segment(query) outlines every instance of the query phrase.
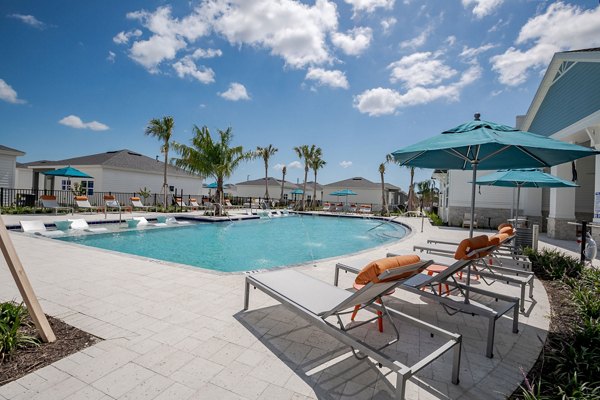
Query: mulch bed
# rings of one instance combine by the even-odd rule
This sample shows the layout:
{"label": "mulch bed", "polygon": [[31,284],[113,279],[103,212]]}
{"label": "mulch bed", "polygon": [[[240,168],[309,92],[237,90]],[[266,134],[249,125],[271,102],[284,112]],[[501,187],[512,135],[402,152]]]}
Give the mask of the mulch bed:
{"label": "mulch bed", "polygon": [[[571,297],[571,289],[560,280],[550,280],[543,271],[537,270],[534,266],[534,271],[537,277],[543,284],[548,296],[551,310],[549,329],[548,335],[538,359],[532,368],[527,374],[527,380],[532,384],[537,384],[541,376],[548,375],[549,370],[552,366],[544,363],[544,356],[549,352],[556,348],[556,343],[559,342],[569,341],[573,335],[573,328],[579,325],[580,321],[576,307]],[[517,388],[510,398],[512,400],[523,399],[522,388]],[[521,387],[527,388],[525,380],[521,383]]]}
{"label": "mulch bed", "polygon": [[[42,343],[38,346],[32,346],[15,351],[9,359],[5,359],[0,365],[0,386],[20,378],[40,368],[44,367],[81,350],[97,343],[103,340],[67,324],[64,322],[49,316],[47,317],[57,339],[54,343]],[[23,333],[32,336],[37,336],[37,332],[32,322],[30,327],[23,328]]]}

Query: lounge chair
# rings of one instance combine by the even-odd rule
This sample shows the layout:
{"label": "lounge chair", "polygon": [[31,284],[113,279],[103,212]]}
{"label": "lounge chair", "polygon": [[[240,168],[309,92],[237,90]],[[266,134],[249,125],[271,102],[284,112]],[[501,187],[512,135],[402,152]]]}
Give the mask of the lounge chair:
{"label": "lounge chair", "polygon": [[56,214],[57,214],[59,210],[65,210],[70,213],[73,214],[73,209],[72,207],[60,206],[58,205],[56,196],[52,195],[43,195],[39,197],[43,208],[54,209],[55,213]]}
{"label": "lounge chair", "polygon": [[23,232],[28,233],[34,234],[39,236],[50,237],[55,237],[64,236],[65,232],[58,230],[48,230],[43,222],[39,220],[32,221],[19,221],[22,228]]}
{"label": "lounge chair", "polygon": [[[451,379],[454,384],[459,384],[460,361],[462,337],[433,325],[387,307],[383,304],[376,304],[377,300],[400,284],[401,280],[424,269],[430,262],[419,263],[386,270],[360,289],[353,293],[328,284],[320,280],[294,270],[288,269],[246,276],[245,285],[244,310],[248,310],[250,287],[255,287],[275,299],[312,324],[351,348],[354,355],[360,360],[374,359],[379,366],[384,366],[397,374],[395,391],[396,399],[404,399],[407,380],[447,352],[453,350]],[[384,353],[382,349],[399,342],[399,335],[393,319],[408,323],[444,339],[444,343],[410,367]],[[378,348],[351,333],[352,329],[378,319],[378,316],[358,324],[345,325],[340,316],[350,313],[356,304],[364,304],[364,308],[373,312],[380,311],[394,328],[397,338]]]}
{"label": "lounge chair", "polygon": [[105,215],[109,210],[116,210],[120,212],[123,211],[128,212],[126,211],[132,212],[132,207],[130,206],[125,206],[121,205],[119,201],[117,200],[115,196],[111,195],[104,195],[103,199],[105,203],[104,207],[104,211]]}
{"label": "lounge chair", "polygon": [[349,207],[349,212],[354,213],[356,213],[358,208],[356,204],[351,204]]}
{"label": "lounge chair", "polygon": [[[469,213],[464,213],[462,225],[463,228],[470,227],[471,225],[471,214]],[[473,228],[477,228],[478,227],[477,218],[477,214],[474,215]]]}
{"label": "lounge chair", "polygon": [[97,212],[103,208],[101,207],[93,206],[91,205],[87,196],[75,196],[74,200],[75,200],[77,211],[82,210],[87,210],[91,213],[95,211],[96,212]]}
{"label": "lounge chair", "polygon": [[[493,250],[494,246],[488,246],[488,240],[479,242],[465,239],[455,253],[455,261],[452,265],[437,264],[431,265],[442,267],[437,274],[432,276],[420,274],[402,282],[398,287],[402,289],[431,299],[440,304],[450,316],[460,312],[473,315],[478,315],[488,319],[488,327],[486,349],[485,353],[487,357],[492,358],[496,321],[513,309],[513,323],[512,332],[518,334],[519,298],[488,291],[469,285],[470,277],[470,264],[488,255]],[[339,274],[340,270],[357,274],[360,272],[361,266],[338,263],[335,270],[334,284],[338,286]],[[502,300],[505,304],[499,304],[494,308],[488,305],[481,304],[469,297],[471,293],[491,298],[495,300]],[[455,274],[467,268],[467,284],[462,284],[456,281]],[[435,289],[441,284],[452,286],[452,293],[448,295],[443,295],[440,290]],[[398,255],[387,253],[388,257]],[[428,288],[432,291],[423,291]]]}
{"label": "lounge chair", "polygon": [[71,228],[75,230],[81,230],[86,232],[95,233],[107,232],[110,231],[106,228],[102,227],[93,227],[95,228],[90,227],[85,219],[70,219],[68,220],[72,222]]}
{"label": "lounge chair", "polygon": [[198,205],[197,199],[193,198],[190,198],[189,201],[189,207],[193,210],[198,210],[202,207],[199,203]]}
{"label": "lounge chair", "polygon": [[184,209],[191,208],[190,206],[186,204],[182,198],[176,198],[175,201],[176,206],[181,208]]}
{"label": "lounge chair", "polygon": [[325,212],[333,211],[331,210],[332,206],[330,203],[329,203],[324,203],[323,208],[322,206],[322,211],[327,211]]}
{"label": "lounge chair", "polygon": [[335,209],[331,211],[341,212],[345,212],[344,205],[343,203],[339,203],[335,205]]}
{"label": "lounge chair", "polygon": [[363,213],[365,214],[370,213],[372,212],[372,208],[370,204],[361,204],[358,209],[358,213]]}
{"label": "lounge chair", "polygon": [[174,217],[167,217],[165,221],[166,224],[170,224],[187,225],[191,223],[188,221],[179,221]]}
{"label": "lounge chair", "polygon": [[130,200],[132,207],[132,209],[140,209],[144,211],[148,211],[152,209],[156,210],[156,206],[148,206],[143,204],[140,198],[141,197],[131,197]]}

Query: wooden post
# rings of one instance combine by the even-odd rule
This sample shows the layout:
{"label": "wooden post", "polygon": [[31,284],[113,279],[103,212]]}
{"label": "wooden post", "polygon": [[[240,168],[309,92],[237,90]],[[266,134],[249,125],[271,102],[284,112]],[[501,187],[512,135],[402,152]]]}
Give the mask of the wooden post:
{"label": "wooden post", "polygon": [[29,313],[38,331],[43,342],[54,342],[56,338],[40,305],[19,258],[3,221],[0,215],[0,247],[10,271],[24,301],[27,307]]}

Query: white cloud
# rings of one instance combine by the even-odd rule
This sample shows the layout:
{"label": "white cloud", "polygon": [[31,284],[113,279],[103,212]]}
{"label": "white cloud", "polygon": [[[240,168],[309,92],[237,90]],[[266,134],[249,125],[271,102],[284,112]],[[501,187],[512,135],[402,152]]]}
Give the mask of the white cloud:
{"label": "white cloud", "polygon": [[164,60],[169,60],[174,59],[178,51],[186,47],[186,43],[183,40],[173,36],[165,36],[155,35],[147,40],[139,41],[134,42],[130,50],[130,57],[148,69],[149,72],[154,73],[158,72],[158,65]]}
{"label": "white cloud", "polygon": [[520,49],[512,46],[502,54],[491,57],[492,69],[498,73],[500,82],[509,86],[516,86],[526,81],[530,70],[541,70],[547,66],[555,52],[600,46],[600,5],[593,9],[585,10],[578,6],[557,2],[549,5],[545,12],[529,20],[521,29],[515,45],[533,44],[527,49]]}
{"label": "white cloud", "polygon": [[172,65],[176,72],[179,78],[184,78],[189,76],[205,84],[211,83],[215,81],[215,75],[214,71],[210,68],[203,66],[198,67],[190,56],[185,56],[180,60],[176,62]]}
{"label": "white cloud", "polygon": [[280,171],[285,167],[287,166],[285,164],[277,163],[279,164],[275,164],[273,167],[274,170]]}
{"label": "white cloud", "polygon": [[351,161],[341,161],[339,164],[341,167],[345,169],[351,166],[352,166],[353,162]]}
{"label": "white cloud", "polygon": [[375,11],[377,8],[392,9],[396,0],[343,0],[352,6],[355,16],[359,12],[363,11],[369,13]]}
{"label": "white cloud", "polygon": [[0,100],[15,104],[22,104],[27,102],[19,98],[16,91],[7,83],[2,79],[0,79]]}
{"label": "white cloud", "polygon": [[194,59],[203,58],[210,58],[221,57],[223,52],[219,49],[204,49],[198,48],[200,49],[195,50],[192,56]]}
{"label": "white cloud", "polygon": [[462,3],[465,8],[469,7],[474,4],[475,5],[472,11],[476,18],[482,18],[494,12],[505,0],[462,0]]}
{"label": "white cloud", "polygon": [[224,36],[232,44],[241,45],[245,44],[270,49],[271,54],[282,57],[288,65],[294,68],[300,68],[310,64],[320,64],[331,61],[326,42],[327,33],[336,29],[338,24],[336,7],[335,3],[325,0],[316,0],[313,6],[290,0],[273,1],[269,0],[233,0],[226,3],[217,1],[220,6],[213,14],[212,25],[214,30]]}
{"label": "white cloud", "polygon": [[301,169],[303,168],[303,164],[299,161],[292,161],[294,162],[290,162],[287,167],[289,168],[296,169]]}
{"label": "white cloud", "polygon": [[368,90],[354,97],[354,107],[358,109],[361,113],[365,113],[371,116],[377,116],[393,114],[400,108],[429,103],[439,99],[445,99],[449,101],[457,101],[460,97],[462,89],[478,79],[481,75],[481,68],[477,63],[472,63],[467,70],[463,72],[459,80],[448,84],[431,87],[418,86],[409,88],[405,93],[401,93],[395,90],[381,87]]}
{"label": "white cloud", "polygon": [[116,54],[114,52],[110,51],[109,50],[108,54],[107,58],[106,58],[109,62],[114,63],[116,58]]}
{"label": "white cloud", "polygon": [[47,24],[39,20],[34,16],[30,15],[16,14],[12,14],[8,16],[11,18],[17,19],[26,24],[35,28],[42,30],[46,28]]}
{"label": "white cloud", "polygon": [[138,29],[128,32],[122,31],[113,37],[113,42],[117,44],[127,44],[132,37],[139,37],[142,35],[142,31]]}
{"label": "white cloud", "polygon": [[455,44],[457,40],[456,36],[452,35],[450,36],[448,36],[444,42],[445,43],[449,46],[453,46]]}
{"label": "white cloud", "polygon": [[479,55],[480,54],[489,50],[498,46],[493,44],[489,43],[475,48],[470,48],[466,46],[463,46],[463,51],[458,55],[466,59],[472,59]]}
{"label": "white cloud", "polygon": [[60,124],[74,128],[79,129],[89,129],[95,131],[102,131],[110,129],[108,126],[102,123],[95,121],[84,123],[78,116],[70,115],[58,121]]}
{"label": "white cloud", "polygon": [[511,19],[503,20],[501,17],[497,22],[496,24],[495,24],[490,28],[488,30],[489,33],[498,31],[506,26],[510,23]]}
{"label": "white cloud", "polygon": [[219,93],[219,96],[231,101],[250,100],[250,96],[248,94],[244,85],[239,83],[233,82],[225,92]]}
{"label": "white cloud", "polygon": [[397,22],[397,19],[393,17],[383,19],[380,23],[384,34],[389,34],[389,33],[393,27]]}
{"label": "white cloud", "polygon": [[410,48],[415,49],[422,46],[426,43],[428,36],[432,33],[433,29],[432,30],[431,26],[424,30],[417,36],[411,39],[403,41],[400,43],[400,47],[403,48]]}
{"label": "white cloud", "polygon": [[342,50],[346,55],[359,55],[368,48],[372,39],[372,29],[367,27],[357,27],[344,33],[334,32],[331,35],[331,40],[334,45]]}
{"label": "white cloud", "polygon": [[440,84],[441,82],[454,76],[459,72],[446,65],[437,58],[441,55],[428,52],[421,52],[406,56],[395,62],[390,64],[387,68],[392,70],[390,79],[392,83],[401,81],[406,88],[414,88],[420,86],[427,86]]}
{"label": "white cloud", "polygon": [[309,68],[307,73],[305,79],[312,80],[316,81],[318,85],[327,86],[334,88],[341,88],[346,89],[350,86],[344,72],[337,70],[326,70],[319,68]]}

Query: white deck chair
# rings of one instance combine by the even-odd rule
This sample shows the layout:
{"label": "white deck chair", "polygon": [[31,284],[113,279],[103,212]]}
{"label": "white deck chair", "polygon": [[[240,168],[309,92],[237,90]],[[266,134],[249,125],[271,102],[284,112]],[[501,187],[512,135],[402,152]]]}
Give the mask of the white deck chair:
{"label": "white deck chair", "polygon": [[103,208],[101,207],[93,206],[91,205],[87,196],[76,196],[74,199],[78,210],[86,210],[91,212],[89,213],[96,212],[101,209]]}
{"label": "white deck chair", "polygon": [[[518,333],[519,298],[505,295],[458,283],[455,278],[455,274],[465,268],[469,268],[479,254],[488,254],[494,246],[475,249],[467,254],[468,259],[457,260],[451,265],[446,265],[446,269],[435,275],[431,276],[423,274],[418,274],[403,282],[397,287],[433,300],[440,304],[451,316],[460,311],[467,314],[483,316],[488,319],[488,325],[486,351],[486,356],[492,359],[496,321],[512,309],[513,313],[512,317],[513,321],[512,333]],[[334,286],[338,285],[340,270],[356,274],[360,272],[363,265],[352,265],[337,263],[335,269]],[[505,303],[494,308],[477,302],[469,298],[471,292],[497,300],[501,300]],[[441,284],[450,285],[456,294],[443,295],[434,288]],[[467,269],[467,282],[469,282],[470,274],[470,269]],[[388,253],[387,257],[397,256],[397,254]],[[431,292],[422,290],[430,287]],[[435,263],[439,266],[444,264]]]}
{"label": "white deck chair", "polygon": [[[396,372],[396,399],[404,399],[407,380],[447,352],[452,350],[452,382],[458,385],[459,379],[461,345],[462,337],[405,314],[375,303],[384,295],[401,283],[398,278],[405,275],[409,270],[417,274],[431,264],[430,260],[399,268],[389,269],[378,276],[380,282],[376,283],[371,282],[353,293],[328,284],[318,279],[294,270],[288,269],[246,276],[245,285],[244,310],[248,310],[250,289],[251,285],[272,297],[312,324],[338,340],[351,347],[353,353],[360,360],[374,359],[378,364]],[[404,365],[399,361],[382,352],[384,348],[399,342],[399,334],[392,317],[406,323],[410,323],[445,340],[442,345],[411,366]],[[358,337],[351,334],[352,329],[378,319],[377,316],[359,324],[345,325],[340,316],[350,313],[356,304],[363,304],[366,309],[375,312],[380,311],[391,324],[396,332],[396,339],[378,348]]]}
{"label": "white deck chair", "polygon": [[166,220],[166,224],[171,224],[186,225],[191,223],[188,221],[179,221],[174,217],[167,217]]}
{"label": "white deck chair", "polygon": [[[471,225],[471,214],[469,213],[464,213],[462,225],[463,228],[470,227]],[[473,228],[477,228],[478,227],[477,218],[477,214],[474,215]]]}
{"label": "white deck chair", "polygon": [[144,211],[148,211],[151,209],[157,209],[155,208],[157,207],[153,206],[144,205],[141,200],[140,197],[131,197],[130,200],[133,209],[140,209]]}
{"label": "white deck chair", "polygon": [[81,230],[86,232],[95,233],[106,232],[110,231],[106,228],[102,227],[93,227],[95,228],[90,227],[85,219],[70,219],[68,220],[72,222],[71,228],[75,230]]}
{"label": "white deck chair", "polygon": [[29,233],[41,236],[50,237],[55,237],[64,236],[65,232],[58,230],[48,230],[43,222],[39,220],[32,221],[19,221],[22,228],[23,232]]}
{"label": "white deck chair", "polygon": [[59,210],[65,210],[73,214],[73,209],[72,207],[60,206],[58,205],[56,196],[50,195],[43,195],[39,197],[43,208],[47,208],[52,209],[56,212],[54,213],[57,214]]}

